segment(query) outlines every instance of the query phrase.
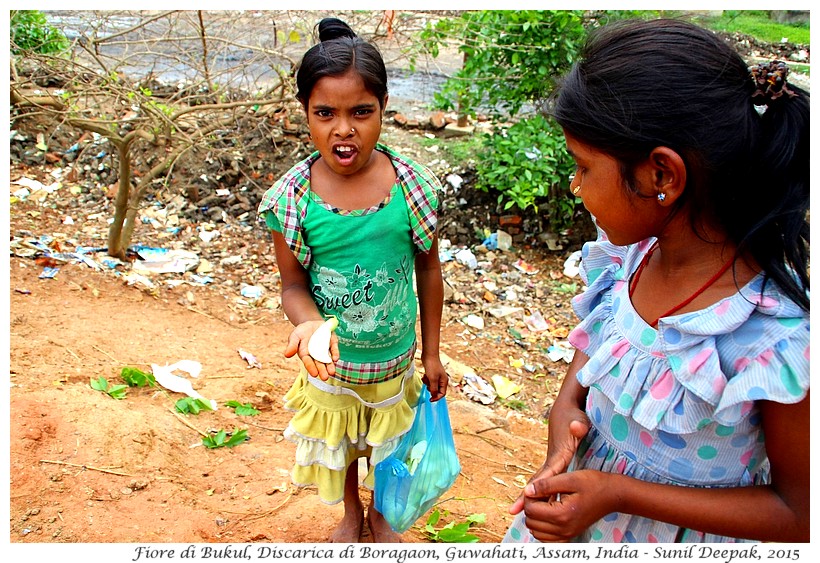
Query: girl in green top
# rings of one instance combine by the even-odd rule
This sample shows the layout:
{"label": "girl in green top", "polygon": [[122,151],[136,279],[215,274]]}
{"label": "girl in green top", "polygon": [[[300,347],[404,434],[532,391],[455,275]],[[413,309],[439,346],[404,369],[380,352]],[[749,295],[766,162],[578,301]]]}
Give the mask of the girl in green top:
{"label": "girl in green top", "polygon": [[[379,143],[382,117],[388,97],[385,64],[376,48],[360,39],[344,22],[330,17],[319,22],[320,42],[305,53],[297,75],[297,96],[306,111],[311,137],[317,151],[286,173],[265,194],[258,210],[271,230],[281,279],[283,309],[294,326],[285,350],[285,357],[299,356],[304,368],[285,398],[287,408],[296,412],[285,433],[297,446],[293,480],[297,485],[317,485],[320,498],[329,505],[344,501],[345,516],[329,538],[332,542],[358,542],[366,514],[358,492],[358,458],[369,457],[370,471],[363,484],[373,489],[373,467],[393,451],[402,435],[410,429],[421,385],[426,385],[434,401],[445,396],[449,379],[439,358],[439,335],[443,298],[443,286],[435,228],[440,183],[430,171]],[[308,340],[330,314],[340,322],[331,340],[331,364],[320,363],[308,354]],[[370,501],[366,516],[374,542],[399,542],[399,538]],[[414,372],[417,308],[420,312],[422,377]]]}

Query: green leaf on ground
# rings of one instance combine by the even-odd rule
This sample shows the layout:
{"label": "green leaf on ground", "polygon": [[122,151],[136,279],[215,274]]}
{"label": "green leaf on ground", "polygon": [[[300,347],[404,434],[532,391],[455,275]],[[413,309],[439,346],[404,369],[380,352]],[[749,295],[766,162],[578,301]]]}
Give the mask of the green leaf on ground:
{"label": "green leaf on ground", "polygon": [[234,409],[235,414],[242,416],[255,416],[261,413],[260,411],[254,408],[251,403],[246,403],[242,404],[234,400],[230,400],[225,403],[226,406]]}
{"label": "green leaf on ground", "polygon": [[111,385],[104,376],[100,376],[97,380],[91,379],[90,382],[90,386],[96,390],[107,394],[114,399],[121,400],[126,397],[127,385]]}
{"label": "green leaf on ground", "polygon": [[[472,525],[485,522],[486,518],[486,514],[470,514],[465,522],[451,522],[437,529],[436,527],[442,519],[442,513],[437,507],[429,516],[424,528],[424,532],[431,541],[443,543],[474,543],[478,542],[478,537],[468,532]],[[445,516],[450,514],[445,511]]]}
{"label": "green leaf on ground", "polygon": [[146,373],[137,368],[127,366],[122,368],[120,376],[129,386],[134,387],[156,386],[156,380],[153,374]]}
{"label": "green leaf on ground", "polygon": [[222,447],[234,447],[242,443],[248,439],[247,432],[246,430],[237,430],[230,434],[228,434],[223,428],[215,434],[211,436],[207,436],[202,439],[202,442],[207,448],[212,449]]}
{"label": "green leaf on ground", "polygon": [[214,409],[208,401],[199,398],[185,397],[178,400],[175,404],[176,410],[184,414],[197,414],[204,410],[210,411]]}

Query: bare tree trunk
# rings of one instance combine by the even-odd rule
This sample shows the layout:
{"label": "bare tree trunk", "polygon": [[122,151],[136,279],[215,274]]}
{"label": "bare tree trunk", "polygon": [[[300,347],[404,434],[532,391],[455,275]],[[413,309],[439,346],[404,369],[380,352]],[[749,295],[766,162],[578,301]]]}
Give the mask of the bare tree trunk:
{"label": "bare tree trunk", "polygon": [[199,29],[203,53],[202,56],[202,60],[204,79],[208,87],[208,92],[211,93],[215,92],[212,82],[208,65],[208,46],[207,44],[205,27],[201,9],[197,14],[199,22]]}
{"label": "bare tree trunk", "polygon": [[[297,63],[291,54],[300,42],[299,49],[314,41],[308,30],[315,26],[316,13],[309,11],[272,11],[268,13],[231,11],[100,11],[71,12],[79,30],[72,52],[58,56],[34,53],[10,61],[10,97],[14,119],[35,115],[52,116],[58,122],[95,134],[82,136],[77,161],[86,149],[110,141],[119,160],[115,174],[106,174],[106,184],[118,183],[108,235],[108,254],[124,260],[138,224],[141,200],[187,151],[218,164],[223,163],[247,178],[259,178],[260,172],[253,158],[255,146],[282,135],[279,116],[289,112]],[[344,17],[358,30],[377,27],[384,17],[384,12],[355,11]],[[397,38],[405,28],[401,18],[387,20],[389,36],[394,31]],[[250,141],[240,133],[242,125],[260,128],[262,134]],[[270,27],[259,26],[259,17],[270,18]],[[225,91],[224,100],[213,95]],[[121,22],[134,22],[124,29]]]}
{"label": "bare tree trunk", "polygon": [[131,170],[129,155],[130,140],[123,140],[115,143],[118,151],[119,163],[119,183],[114,205],[115,209],[113,221],[109,227],[108,242],[108,254],[121,260],[126,258],[127,241],[124,243],[123,230],[129,209]]}

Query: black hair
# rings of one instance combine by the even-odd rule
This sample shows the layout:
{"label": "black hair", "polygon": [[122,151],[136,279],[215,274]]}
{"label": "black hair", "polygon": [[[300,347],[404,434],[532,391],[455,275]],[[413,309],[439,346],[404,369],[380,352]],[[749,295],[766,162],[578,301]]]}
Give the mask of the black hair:
{"label": "black hair", "polygon": [[345,22],[336,18],[325,18],[317,24],[320,42],[309,49],[303,57],[297,72],[297,98],[306,108],[314,86],[321,78],[329,76],[333,77],[342,75],[353,69],[361,76],[368,91],[378,98],[382,110],[387,96],[387,75],[383,58],[375,46],[359,38]]}
{"label": "black hair", "polygon": [[697,233],[701,221],[711,221],[722,227],[741,254],[747,252],[795,303],[809,311],[809,93],[789,83],[793,96],[784,95],[770,100],[764,112],[757,111],[752,98],[757,88],[748,65],[734,49],[712,32],[681,20],[660,19],[656,20],[629,20],[605,26],[591,33],[576,64],[562,80],[544,108],[570,135],[618,160],[625,187],[636,193],[634,169],[657,146],[673,148],[683,159],[687,169],[687,186],[675,209],[689,205],[691,224]]}

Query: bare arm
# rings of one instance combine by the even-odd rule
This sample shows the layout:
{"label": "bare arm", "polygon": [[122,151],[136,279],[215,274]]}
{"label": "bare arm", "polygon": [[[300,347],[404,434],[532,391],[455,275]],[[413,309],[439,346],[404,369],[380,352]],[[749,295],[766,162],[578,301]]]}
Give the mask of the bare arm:
{"label": "bare arm", "polygon": [[[533,476],[530,481],[540,480],[565,472],[577,450],[581,440],[587,433],[590,427],[590,423],[584,411],[587,391],[578,381],[576,374],[590,358],[577,349],[569,366],[557,398],[552,407],[549,415],[547,456],[543,465]],[[510,508],[510,513],[517,515],[524,507],[526,493],[520,496]]]}
{"label": "bare arm", "polygon": [[415,260],[416,280],[420,311],[421,339],[421,356],[425,371],[424,381],[430,392],[431,400],[435,401],[446,395],[448,383],[448,377],[440,359],[440,336],[443,301],[443,284],[441,268],[438,253],[437,238],[434,238],[430,250],[425,253],[417,253]]}
{"label": "bare arm", "polygon": [[[800,402],[791,406],[761,400],[760,405],[767,450],[771,466],[772,484],[724,489],[697,488],[649,483],[622,475],[589,470],[578,471],[532,482],[526,503],[527,525],[537,539],[549,541],[565,541],[577,535],[597,520],[613,511],[628,513],[699,531],[733,537],[782,542],[808,542],[810,535],[809,494],[810,490],[809,469],[809,395]],[[548,499],[557,493],[561,493],[560,501],[535,499]]]}
{"label": "bare arm", "polygon": [[[335,373],[334,364],[325,364],[314,360],[308,353],[308,340],[324,320],[309,291],[309,277],[307,272],[294,255],[281,233],[272,231],[277,264],[280,272],[282,306],[288,318],[295,327],[290,336],[284,352],[286,357],[298,356],[312,376],[326,380]],[[335,335],[331,339],[331,356],[334,361],[339,360],[338,341]]]}

